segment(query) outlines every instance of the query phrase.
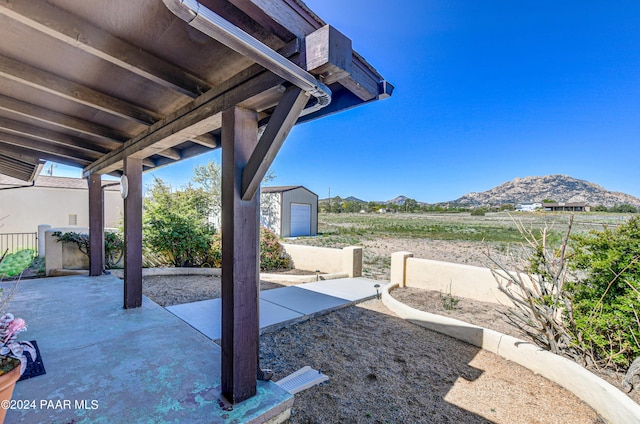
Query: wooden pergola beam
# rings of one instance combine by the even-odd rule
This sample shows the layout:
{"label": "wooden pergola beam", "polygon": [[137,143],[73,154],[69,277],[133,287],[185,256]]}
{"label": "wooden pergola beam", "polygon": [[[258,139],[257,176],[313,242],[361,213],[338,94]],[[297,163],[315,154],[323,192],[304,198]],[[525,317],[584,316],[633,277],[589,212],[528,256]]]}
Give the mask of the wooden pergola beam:
{"label": "wooden pergola beam", "polygon": [[117,169],[124,157],[146,157],[221,127],[221,115],[222,111],[239,104],[252,97],[261,94],[265,89],[282,83],[283,79],[269,72],[263,72],[237,85],[230,80],[211,90],[173,114],[152,125],[146,130],[110,153],[100,158],[84,170],[85,176],[93,172],[107,173]]}
{"label": "wooden pergola beam", "polygon": [[204,134],[197,137],[195,137],[191,139],[194,143],[213,149],[220,147],[220,141],[215,137],[209,134]]}
{"label": "wooden pergola beam", "polygon": [[273,113],[267,125],[242,174],[242,200],[249,200],[254,197],[263,179],[290,131],[310,98],[309,94],[297,87],[293,86],[286,91]]}
{"label": "wooden pergola beam", "polygon": [[4,142],[4,143],[26,148],[38,152],[47,153],[72,160],[89,161],[93,161],[102,156],[101,154],[93,151],[88,151],[84,149],[77,148],[54,144],[46,143],[17,135],[4,132],[0,132],[0,141]]}
{"label": "wooden pergola beam", "polygon": [[210,84],[194,75],[183,70],[149,53],[114,36],[110,33],[78,17],[41,0],[15,0],[0,3],[0,13],[18,22],[82,51],[106,61],[148,80],[192,98],[196,97],[210,88]]}
{"label": "wooden pergola beam", "polygon": [[3,154],[11,154],[11,157],[28,162],[32,160],[36,161],[40,159],[57,162],[61,164],[78,167],[83,167],[89,165],[92,161],[75,158],[71,159],[69,157],[44,151],[36,148],[28,148],[3,142],[0,133],[0,148]]}
{"label": "wooden pergola beam", "polygon": [[17,159],[1,154],[0,155],[0,173],[4,173],[12,175],[24,181],[28,181],[37,168],[38,168],[39,162],[37,161],[34,162],[30,161],[29,162]]}
{"label": "wooden pergola beam", "polygon": [[180,160],[181,159],[181,155],[179,151],[173,148],[167,148],[157,153],[160,155],[176,161]]}
{"label": "wooden pergola beam", "polygon": [[141,107],[107,95],[95,90],[57,76],[42,70],[0,55],[0,76],[24,85],[52,94],[61,98],[99,110],[126,120],[146,125],[152,124],[161,118],[158,114]]}
{"label": "wooden pergola beam", "polygon": [[6,96],[0,94],[0,109],[14,114],[41,122],[48,125],[75,131],[107,142],[122,143],[129,139],[130,136],[116,130],[99,125],[89,121],[84,120],[47,109]]}
{"label": "wooden pergola beam", "polygon": [[103,154],[121,145],[121,142],[116,142],[90,141],[81,139],[62,133],[42,128],[1,117],[0,118],[0,130],[18,135],[63,145],[71,146],[91,152]]}
{"label": "wooden pergola beam", "polygon": [[265,13],[260,6],[256,5],[252,0],[228,0],[262,26],[266,30],[277,36],[279,38],[283,40],[290,40],[296,37],[295,35],[282,25],[274,20]]}

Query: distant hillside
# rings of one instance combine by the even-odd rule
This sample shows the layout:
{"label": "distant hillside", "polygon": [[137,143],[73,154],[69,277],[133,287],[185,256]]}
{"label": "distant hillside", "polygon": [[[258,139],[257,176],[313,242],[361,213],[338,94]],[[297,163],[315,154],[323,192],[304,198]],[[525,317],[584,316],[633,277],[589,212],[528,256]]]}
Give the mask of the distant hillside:
{"label": "distant hillside", "polygon": [[408,198],[406,196],[402,195],[401,195],[399,196],[398,196],[393,199],[389,200],[385,202],[381,202],[379,203],[389,204],[404,205],[404,204]]}
{"label": "distant hillside", "polygon": [[343,200],[350,202],[367,203],[366,201],[360,199],[353,196],[350,196],[348,197]]}
{"label": "distant hillside", "polygon": [[363,200],[360,199],[353,196],[350,196],[346,198],[343,198],[339,196],[334,196],[329,199],[329,198],[318,199],[319,203],[328,203],[330,200],[332,203],[339,202],[346,202],[363,203],[367,203],[367,201]]}
{"label": "distant hillside", "polygon": [[611,192],[596,184],[564,175],[551,175],[547,176],[517,178],[492,189],[481,193],[468,193],[453,202],[460,204],[479,205],[496,205],[508,203],[517,204],[528,202],[541,202],[546,199],[550,199],[560,202],[585,202],[592,206],[602,205],[610,207],[622,204],[629,204],[640,208],[640,198],[619,192]]}

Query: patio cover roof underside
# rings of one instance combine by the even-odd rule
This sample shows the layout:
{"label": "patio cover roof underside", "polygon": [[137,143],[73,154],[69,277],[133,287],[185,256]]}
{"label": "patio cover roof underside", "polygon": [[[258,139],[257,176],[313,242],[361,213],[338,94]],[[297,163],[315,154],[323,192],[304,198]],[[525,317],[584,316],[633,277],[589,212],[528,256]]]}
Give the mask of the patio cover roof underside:
{"label": "patio cover roof underside", "polygon": [[[267,122],[289,83],[246,57],[193,28],[166,8],[162,0],[3,0],[0,4],[0,157],[0,173],[27,181],[33,179],[39,162],[47,160],[84,168],[85,174],[122,174],[124,156],[143,160],[144,171],[168,164],[220,147],[221,111],[236,106],[257,111],[261,123]],[[201,4],[314,75],[332,90],[332,102],[328,107],[300,118],[298,123],[387,96],[393,88],[341,38],[338,50],[348,49],[350,64],[308,64],[309,35],[326,25],[299,0],[202,0]],[[311,47],[323,54],[333,49],[323,37],[317,37]]]}

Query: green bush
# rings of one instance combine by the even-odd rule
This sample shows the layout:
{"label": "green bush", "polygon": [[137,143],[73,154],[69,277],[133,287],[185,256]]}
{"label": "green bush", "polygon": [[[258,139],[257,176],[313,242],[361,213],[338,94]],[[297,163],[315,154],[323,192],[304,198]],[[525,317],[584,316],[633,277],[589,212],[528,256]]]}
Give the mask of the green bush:
{"label": "green bush", "polygon": [[260,227],[260,269],[263,271],[272,270],[287,269],[291,268],[291,260],[280,243],[276,234],[264,227]]}
{"label": "green bush", "polygon": [[[291,260],[280,243],[277,235],[265,227],[260,227],[260,271],[291,269]],[[209,263],[214,267],[222,267],[222,236],[216,233],[212,238],[209,255]]]}
{"label": "green bush", "polygon": [[634,217],[626,223],[613,230],[607,228],[602,231],[593,231],[586,235],[575,236],[575,253],[571,263],[574,268],[583,272],[585,276],[570,286],[574,296],[574,315],[579,340],[597,363],[604,365],[627,366],[640,354],[640,217]]}
{"label": "green bush", "polygon": [[10,254],[6,254],[0,264],[0,278],[7,277],[13,277],[21,274],[31,263],[35,255],[34,250],[29,249],[25,249]]}
{"label": "green bush", "polygon": [[486,212],[486,209],[482,208],[474,208],[470,213],[471,216],[485,216]]}
{"label": "green bush", "polygon": [[210,245],[211,238],[215,231],[208,219],[211,200],[204,190],[190,187],[172,192],[171,187],[156,177],[150,191],[150,196],[145,200],[143,218],[143,241],[148,250],[161,257],[168,257],[173,266],[179,267],[200,266],[206,263]]}
{"label": "green bush", "polygon": [[[122,258],[124,251],[124,238],[119,232],[111,231],[105,231],[104,234],[105,266],[106,269],[112,269],[119,263]],[[52,234],[60,242],[75,243],[81,252],[90,257],[90,248],[89,235],[85,233],[67,232],[63,234],[59,231]]]}
{"label": "green bush", "polygon": [[222,238],[221,234],[217,233],[212,236],[209,253],[209,264],[213,267],[218,268],[222,268]]}

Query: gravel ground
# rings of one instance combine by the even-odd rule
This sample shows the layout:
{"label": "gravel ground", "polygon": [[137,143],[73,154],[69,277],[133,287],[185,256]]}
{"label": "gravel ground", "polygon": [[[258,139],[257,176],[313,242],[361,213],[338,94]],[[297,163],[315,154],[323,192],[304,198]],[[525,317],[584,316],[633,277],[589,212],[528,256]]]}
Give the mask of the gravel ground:
{"label": "gravel ground", "polygon": [[[306,365],[319,369],[329,377],[331,381],[296,394],[291,423],[589,423],[602,422],[594,411],[567,391],[522,367],[450,337],[418,327],[395,316],[379,300],[373,300],[262,335],[260,343],[260,360],[263,367],[273,369],[275,381]],[[143,293],[159,303],[167,305],[219,297],[219,278],[198,276],[155,277],[143,278]],[[279,284],[263,282],[260,289],[269,289],[292,284],[286,282]]]}
{"label": "gravel ground", "polygon": [[399,318],[386,309],[380,301],[374,300],[261,336],[261,363],[272,368],[277,380],[307,364],[330,376],[329,382],[296,394],[291,423],[564,423],[602,423],[596,413],[570,393],[524,368],[468,344],[412,324]]}
{"label": "gravel ground", "polygon": [[[444,309],[442,294],[434,291],[428,291],[415,288],[394,289],[391,293],[393,297],[413,308],[454,318],[486,328],[492,329],[524,340],[528,340],[527,336],[520,333],[516,328],[509,324],[504,314],[508,312],[508,308],[501,305],[464,298],[460,298],[456,308],[452,310]],[[622,391],[622,382],[625,377],[624,373],[617,373],[613,371],[604,369],[590,369],[590,371]],[[640,404],[640,391],[635,390],[627,394],[631,399]]]}

